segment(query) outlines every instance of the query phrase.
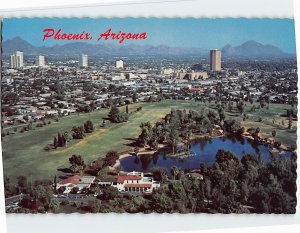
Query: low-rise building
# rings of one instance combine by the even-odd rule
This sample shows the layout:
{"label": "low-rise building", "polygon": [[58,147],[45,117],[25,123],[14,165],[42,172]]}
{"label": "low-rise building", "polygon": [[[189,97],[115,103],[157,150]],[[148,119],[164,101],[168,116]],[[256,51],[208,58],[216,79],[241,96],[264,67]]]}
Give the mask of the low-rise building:
{"label": "low-rise building", "polygon": [[73,188],[77,187],[78,189],[78,191],[80,191],[84,188],[90,189],[92,183],[94,182],[95,178],[94,176],[83,176],[75,175],[62,180],[58,183],[56,189],[62,188],[62,187],[66,189],[62,192],[65,194],[66,194],[70,193]]}
{"label": "low-rise building", "polygon": [[156,189],[160,187],[160,183],[154,180],[153,177],[149,176],[144,176],[144,173],[140,172],[136,172],[135,171],[128,173],[125,175],[121,175],[117,177],[114,181],[110,180],[109,181],[105,180],[102,181],[98,183],[99,185],[106,186],[110,186],[114,187],[118,189],[118,191],[124,193],[124,192],[145,193],[151,193]]}

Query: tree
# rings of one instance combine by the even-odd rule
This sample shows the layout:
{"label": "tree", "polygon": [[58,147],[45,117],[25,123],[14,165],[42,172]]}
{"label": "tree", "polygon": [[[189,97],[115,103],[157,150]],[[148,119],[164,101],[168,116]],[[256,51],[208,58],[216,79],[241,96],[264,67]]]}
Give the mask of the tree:
{"label": "tree", "polygon": [[171,168],[171,173],[173,177],[174,180],[177,179],[178,173],[179,175],[179,171],[178,167],[174,166]]}
{"label": "tree", "polygon": [[54,179],[54,192],[58,191],[57,190],[57,178],[55,174]]}
{"label": "tree", "polygon": [[224,121],[225,119],[225,112],[223,108],[221,106],[218,110],[220,122]]}
{"label": "tree", "polygon": [[263,108],[266,106],[266,102],[265,99],[261,99],[260,102],[260,107]]}
{"label": "tree", "polygon": [[114,105],[111,107],[111,109],[108,115],[110,120],[111,121],[115,123],[117,118],[120,113],[119,109]]}
{"label": "tree", "polygon": [[169,196],[162,188],[157,191],[154,192],[151,197],[151,206],[153,206],[153,210],[154,210],[159,213],[167,212],[171,212],[172,210],[173,202],[170,196]]}
{"label": "tree", "polygon": [[141,123],[140,126],[141,130],[141,134],[139,135],[138,140],[144,147],[150,142],[153,138],[153,134],[152,127],[150,122],[145,122],[147,123]]}
{"label": "tree", "polygon": [[[53,195],[53,189],[51,185],[38,185],[34,188],[33,195],[37,200],[39,204],[41,204],[44,209],[47,210],[50,208],[50,203],[52,199]],[[54,202],[53,205],[55,204]]]}
{"label": "tree", "polygon": [[85,168],[85,164],[83,158],[82,159],[81,155],[77,155],[73,154],[69,159],[69,163],[71,164],[70,169],[71,169],[73,173],[80,172]]}
{"label": "tree", "polygon": [[179,133],[177,129],[175,127],[171,127],[171,128],[170,132],[168,136],[169,142],[172,146],[173,151],[173,155],[175,152],[175,146],[176,144],[179,140]]}
{"label": "tree", "polygon": [[244,111],[244,102],[242,101],[240,101],[236,103],[236,106],[238,110],[240,113],[241,115]]}
{"label": "tree", "polygon": [[53,198],[52,198],[49,203],[49,208],[52,212],[57,213],[59,211],[60,207],[60,203],[57,199]]}
{"label": "tree", "polygon": [[118,192],[119,193],[117,188],[110,186],[106,187],[102,189],[102,194],[99,195],[99,198],[102,200],[112,200],[118,196]]}
{"label": "tree", "polygon": [[233,108],[233,103],[234,102],[230,101],[228,103],[228,108],[229,112],[232,112]]}
{"label": "tree", "polygon": [[288,124],[288,129],[291,129],[292,125],[292,120],[293,122],[292,115],[289,115]]}
{"label": "tree", "polygon": [[116,123],[124,122],[128,121],[128,114],[126,113],[121,113],[117,107],[116,106],[112,106],[110,111],[108,115],[111,122]]}
{"label": "tree", "polygon": [[241,126],[239,122],[233,119],[228,119],[224,121],[224,127],[227,132],[235,134],[242,133],[241,128]]}
{"label": "tree", "polygon": [[11,192],[11,188],[10,179],[6,176],[4,176],[4,186],[5,196],[8,196]]}
{"label": "tree", "polygon": [[138,98],[138,96],[136,92],[135,92],[132,97],[133,102],[136,103]]}
{"label": "tree", "polygon": [[28,187],[27,178],[23,176],[18,176],[17,179],[18,189],[19,187],[20,192],[25,193],[27,192]]}
{"label": "tree", "polygon": [[258,126],[255,131],[255,134],[258,135],[260,131],[260,128]]}
{"label": "tree", "polygon": [[129,114],[129,108],[127,103],[126,108],[126,114]]}
{"label": "tree", "polygon": [[90,105],[89,105],[91,110],[93,110],[91,111],[95,110],[95,102],[93,101],[91,101]]}
{"label": "tree", "polygon": [[54,138],[53,145],[55,149],[58,147],[58,142],[56,136],[54,136]]}
{"label": "tree", "polygon": [[111,166],[115,165],[116,162],[119,158],[119,156],[117,152],[115,151],[109,151],[106,155],[104,159],[104,166]]}
{"label": "tree", "polygon": [[94,127],[92,122],[93,121],[89,120],[85,123],[84,124],[84,129],[85,133],[90,133],[94,131]]}
{"label": "tree", "polygon": [[62,147],[66,146],[67,140],[67,134],[62,134],[61,137],[61,142],[60,146]]}
{"label": "tree", "polygon": [[73,131],[72,135],[73,139],[83,139],[85,135],[84,132],[84,130],[82,126],[78,126],[77,128],[75,125],[72,129],[72,133]]}
{"label": "tree", "polygon": [[183,186],[183,180],[175,180],[170,183],[168,189],[169,187],[170,196],[173,200],[176,199],[181,201],[179,202],[183,202],[186,201],[187,197],[186,192]]}
{"label": "tree", "polygon": [[100,211],[101,207],[101,201],[96,199],[94,200],[90,200],[88,203],[89,211],[92,213],[98,213]]}
{"label": "tree", "polygon": [[241,203],[246,204],[248,200],[250,193],[250,191],[248,186],[246,182],[243,182],[241,188],[241,195],[240,199]]}
{"label": "tree", "polygon": [[165,183],[168,179],[168,173],[166,169],[162,168],[154,168],[152,171],[152,173],[154,180],[158,181],[162,183]]}
{"label": "tree", "polygon": [[218,118],[217,113],[216,113],[213,111],[209,111],[207,115],[207,116],[209,120],[212,124],[218,124],[219,123],[219,119]]}

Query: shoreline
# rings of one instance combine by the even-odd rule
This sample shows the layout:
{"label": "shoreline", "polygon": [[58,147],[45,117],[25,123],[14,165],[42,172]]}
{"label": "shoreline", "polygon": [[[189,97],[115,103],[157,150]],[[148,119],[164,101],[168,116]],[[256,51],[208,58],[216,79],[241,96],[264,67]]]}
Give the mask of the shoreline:
{"label": "shoreline", "polygon": [[[119,168],[121,168],[121,165],[120,160],[127,157],[136,156],[133,150],[131,151],[133,152],[125,152],[121,153],[121,154],[116,162],[113,166],[108,168],[114,171]],[[158,150],[146,150],[151,148],[147,147],[143,148],[139,148],[142,150],[137,154],[140,155],[146,154],[150,155],[154,155],[152,154],[157,153],[161,150],[170,147],[169,145],[161,144],[158,145]],[[189,140],[195,141],[201,139],[211,139],[229,136],[224,133],[216,135],[192,135],[191,139]],[[275,140],[271,141],[268,137],[267,141],[261,137],[257,137],[260,138],[258,142],[263,144],[266,145],[270,145],[274,147]],[[241,135],[241,137],[248,139],[252,141],[256,141],[255,140],[252,135],[246,132]],[[277,149],[285,151],[289,151],[288,147],[283,144]],[[173,156],[176,157],[176,155]]]}

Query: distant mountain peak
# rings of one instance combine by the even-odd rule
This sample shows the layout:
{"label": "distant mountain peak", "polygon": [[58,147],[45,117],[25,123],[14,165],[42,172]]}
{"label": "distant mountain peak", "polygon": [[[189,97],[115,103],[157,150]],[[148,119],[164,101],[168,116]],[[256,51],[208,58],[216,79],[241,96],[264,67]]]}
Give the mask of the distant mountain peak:
{"label": "distant mountain peak", "polygon": [[31,45],[31,44],[24,40],[20,37],[15,37],[11,39],[6,40],[8,41],[3,42],[3,53],[6,53],[6,50],[10,52],[11,53],[16,52],[14,51],[19,51],[31,53],[35,52],[36,49],[35,46]]}
{"label": "distant mountain peak", "polygon": [[254,40],[249,40],[238,46],[233,47],[227,45],[223,47],[222,52],[223,56],[234,57],[238,57],[259,58],[276,58],[289,56],[289,54],[284,53],[281,49],[275,46],[271,45],[265,45],[258,42]]}
{"label": "distant mountain peak", "polygon": [[223,49],[227,48],[231,48],[232,46],[230,44],[226,44],[223,48]]}
{"label": "distant mountain peak", "polygon": [[262,44],[254,40],[249,40],[243,43],[244,44],[260,44],[260,45]]}

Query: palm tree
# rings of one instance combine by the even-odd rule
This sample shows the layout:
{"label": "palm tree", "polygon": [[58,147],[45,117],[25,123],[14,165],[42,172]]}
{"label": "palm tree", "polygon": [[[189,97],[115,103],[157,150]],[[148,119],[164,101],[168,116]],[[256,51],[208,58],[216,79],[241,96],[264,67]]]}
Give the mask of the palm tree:
{"label": "palm tree", "polygon": [[191,130],[187,129],[187,131],[185,137],[187,147],[188,155],[190,153],[189,148],[190,150],[190,145],[191,133],[192,135]]}
{"label": "palm tree", "polygon": [[179,173],[179,169],[175,166],[174,165],[171,169],[171,173],[173,177],[174,181],[175,180]]}
{"label": "palm tree", "polygon": [[172,127],[170,132],[169,135],[169,140],[172,144],[173,152],[174,155],[175,153],[175,147],[176,143],[179,139],[179,135],[178,130]]}

